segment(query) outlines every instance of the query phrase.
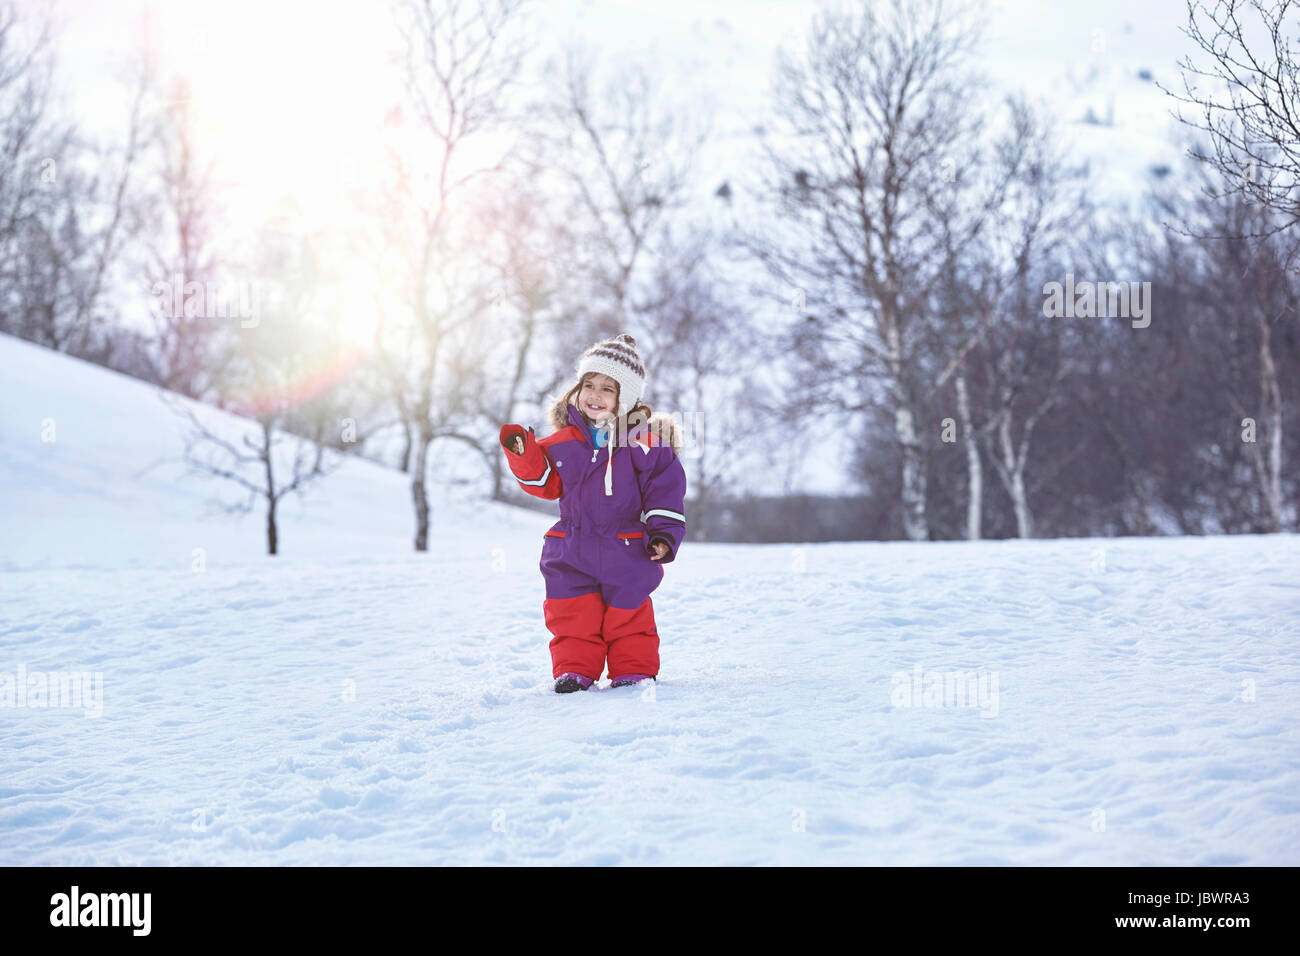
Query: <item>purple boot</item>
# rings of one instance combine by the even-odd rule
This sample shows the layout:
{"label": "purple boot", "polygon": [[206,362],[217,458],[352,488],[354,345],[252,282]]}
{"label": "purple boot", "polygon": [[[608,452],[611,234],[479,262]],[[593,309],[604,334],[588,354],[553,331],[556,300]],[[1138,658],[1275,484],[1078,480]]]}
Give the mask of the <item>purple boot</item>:
{"label": "purple boot", "polygon": [[610,685],[611,687],[616,687],[632,685],[648,679],[657,682],[657,678],[650,675],[638,674],[627,674],[613,679]]}
{"label": "purple boot", "polygon": [[556,693],[570,693],[582,690],[588,690],[593,683],[592,679],[573,672],[566,672],[556,679],[554,689]]}

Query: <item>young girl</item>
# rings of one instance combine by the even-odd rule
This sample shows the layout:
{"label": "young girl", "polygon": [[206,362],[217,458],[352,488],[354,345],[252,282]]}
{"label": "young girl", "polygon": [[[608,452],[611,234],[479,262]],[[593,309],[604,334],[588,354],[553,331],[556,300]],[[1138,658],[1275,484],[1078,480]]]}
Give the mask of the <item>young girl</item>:
{"label": "young girl", "polygon": [[679,444],[670,420],[640,403],[646,375],[631,336],[623,334],[589,347],[578,364],[578,382],[555,402],[549,416],[554,433],[539,440],[518,424],[503,425],[499,436],[512,472],[524,490],[540,498],[559,499],[560,519],[545,535],[540,564],[546,587],[544,607],[557,694],[589,689],[607,665],[612,687],[657,679],[659,642],[649,594],[662,582],[664,564],[674,560],[684,537],[685,472],[678,456]]}

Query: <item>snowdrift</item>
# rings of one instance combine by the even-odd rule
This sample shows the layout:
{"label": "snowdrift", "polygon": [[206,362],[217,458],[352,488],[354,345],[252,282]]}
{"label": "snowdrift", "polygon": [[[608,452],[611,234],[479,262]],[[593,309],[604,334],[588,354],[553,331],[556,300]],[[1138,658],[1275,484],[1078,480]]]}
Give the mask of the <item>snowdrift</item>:
{"label": "snowdrift", "polygon": [[[664,663],[656,686],[553,694],[537,562],[547,516],[453,499],[440,501],[429,554],[413,555],[404,477],[354,460],[283,512],[283,555],[264,556],[260,517],[203,516],[211,488],[180,477],[178,420],[139,382],[0,336],[0,494],[0,865],[245,864],[861,864],[1300,865],[1300,543],[1295,536],[1144,540],[685,546],[654,597]],[[204,569],[193,568],[192,549],[207,549]]]}

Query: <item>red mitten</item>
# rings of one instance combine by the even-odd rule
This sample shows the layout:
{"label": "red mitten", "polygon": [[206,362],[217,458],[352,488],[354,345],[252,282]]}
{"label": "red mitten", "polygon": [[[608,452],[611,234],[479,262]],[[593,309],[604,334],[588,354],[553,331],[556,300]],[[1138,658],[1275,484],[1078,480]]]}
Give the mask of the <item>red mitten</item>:
{"label": "red mitten", "polygon": [[[528,441],[523,427],[515,424],[505,424],[500,431],[500,440],[503,448],[517,455],[523,455]],[[531,435],[531,428],[527,431]]]}
{"label": "red mitten", "polygon": [[545,450],[537,441],[532,429],[513,424],[508,424],[501,427],[500,438],[501,445],[507,452],[507,463],[523,490],[534,496],[552,500],[559,497],[562,492],[562,485],[558,473]]}

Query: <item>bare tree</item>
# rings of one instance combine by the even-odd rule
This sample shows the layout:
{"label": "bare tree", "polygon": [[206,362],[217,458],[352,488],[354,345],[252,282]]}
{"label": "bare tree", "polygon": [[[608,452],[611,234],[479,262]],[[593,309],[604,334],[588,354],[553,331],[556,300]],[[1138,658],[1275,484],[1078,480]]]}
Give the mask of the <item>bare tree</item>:
{"label": "bare tree", "polygon": [[982,113],[964,64],[979,31],[968,9],[953,9],[938,0],[911,3],[895,0],[882,10],[828,11],[816,16],[802,57],[782,56],[776,84],[777,126],[766,143],[769,173],[765,188],[778,221],[750,226],[747,244],[775,278],[796,289],[806,305],[792,341],[820,405],[853,414],[884,404],[892,413],[895,438],[901,449],[903,528],[910,540],[927,539],[925,421],[934,392],[946,385],[982,331],[961,326],[934,337],[935,298],[945,278],[946,249],[958,254],[979,237],[1018,169],[988,166],[983,157]]}
{"label": "bare tree", "polygon": [[1180,94],[1161,87],[1179,102],[1194,108],[1192,119],[1177,113],[1179,120],[1204,135],[1204,147],[1193,147],[1193,156],[1213,166],[1222,176],[1222,190],[1243,195],[1281,214],[1269,227],[1279,232],[1300,222],[1300,204],[1294,192],[1300,184],[1300,67],[1290,46],[1300,24],[1300,11],[1291,0],[1217,0],[1211,7],[1197,0],[1188,0],[1186,33],[1199,51],[1180,60],[1183,90]]}
{"label": "bare tree", "polygon": [[708,118],[687,114],[670,101],[646,64],[620,64],[617,74],[603,84],[594,54],[572,47],[566,50],[561,63],[550,63],[553,84],[535,110],[530,157],[537,180],[555,185],[559,239],[558,253],[577,292],[570,297],[570,336],[582,342],[636,327],[637,276],[649,276],[655,257],[665,250],[655,247],[663,228],[684,205],[697,153],[708,135]]}
{"label": "bare tree", "polygon": [[[1242,273],[1252,275],[1254,288],[1247,299],[1258,339],[1258,412],[1262,433],[1260,441],[1248,444],[1271,531],[1286,526],[1282,493],[1283,401],[1272,332],[1284,319],[1295,320],[1291,306],[1276,307],[1277,295],[1266,288],[1288,279],[1274,275],[1273,250],[1267,241],[1300,223],[1300,202],[1294,192],[1300,184],[1300,68],[1290,46],[1300,22],[1300,11],[1291,0],[1269,3],[1220,0],[1211,8],[1189,0],[1187,33],[1203,56],[1181,60],[1183,93],[1170,96],[1197,109],[1197,119],[1178,118],[1202,134],[1208,148],[1194,146],[1190,153],[1218,173],[1218,182],[1204,189],[1210,199],[1242,197],[1273,214],[1254,215],[1239,206],[1229,214],[1234,232],[1201,234],[1203,240],[1244,240],[1256,247]],[[1291,269],[1300,243],[1288,242],[1284,268]],[[1234,395],[1233,408],[1242,419],[1255,419]]]}
{"label": "bare tree", "polygon": [[416,521],[414,549],[427,551],[430,517],[427,486],[431,446],[440,433],[455,432],[467,405],[466,389],[479,371],[484,342],[475,335],[478,318],[491,305],[492,279],[481,258],[482,232],[475,192],[502,169],[510,148],[497,144],[496,159],[485,159],[476,146],[491,148],[509,110],[508,93],[518,74],[524,51],[515,25],[522,0],[408,0],[400,5],[399,26],[406,41],[405,88],[421,141],[432,146],[433,175],[422,179],[412,165],[425,159],[395,151],[388,209],[392,214],[388,242],[408,267],[404,285],[410,312],[386,323],[381,350],[409,349],[409,356],[387,361],[387,370],[396,376],[394,402],[409,428],[411,491]]}
{"label": "bare tree", "polygon": [[51,108],[54,67],[48,21],[40,23],[33,38],[24,45],[19,36],[23,25],[11,5],[0,6],[0,280],[4,289],[0,327],[36,342],[103,363],[114,349],[111,328],[118,315],[105,306],[114,270],[121,262],[123,250],[140,228],[139,200],[140,161],[149,137],[145,102],[152,80],[147,64],[138,62],[128,90],[126,126],[120,143],[92,143],[75,128],[54,118]]}
{"label": "bare tree", "polygon": [[202,160],[193,124],[189,87],[182,78],[171,83],[156,108],[156,190],[150,200],[151,235],[145,245],[145,262],[141,265],[154,299],[155,332],[165,387],[184,395],[197,398],[205,396],[216,371],[211,366],[216,357],[209,351],[216,332],[210,310],[175,305],[194,298],[183,293],[206,289],[216,283],[218,262],[214,246],[215,201],[212,160]]}
{"label": "bare tree", "polygon": [[327,366],[333,347],[326,332],[326,316],[317,303],[328,298],[319,294],[317,275],[301,262],[311,251],[271,247],[262,251],[260,287],[264,290],[257,317],[215,325],[210,351],[217,356],[212,384],[213,396],[222,407],[253,422],[233,424],[214,413],[198,416],[191,403],[163,389],[159,396],[187,423],[184,458],[193,474],[219,479],[248,492],[245,500],[225,507],[231,511],[249,511],[260,502],[265,505],[267,554],[279,553],[278,507],[288,495],[300,494],[312,482],[329,474],[342,458],[328,449],[339,413],[329,382],[318,382],[320,369]]}
{"label": "bare tree", "polygon": [[65,335],[47,277],[32,273],[32,250],[46,263],[55,241],[50,230],[58,172],[72,142],[72,130],[55,126],[48,113],[53,66],[48,22],[43,23],[33,39],[24,44],[23,25],[13,4],[7,3],[0,7],[0,280],[3,284],[4,299],[0,328],[57,349],[64,343]]}
{"label": "bare tree", "polygon": [[493,377],[494,388],[475,390],[477,410],[487,425],[481,436],[457,435],[481,454],[492,478],[492,499],[501,500],[518,487],[506,471],[497,436],[500,423],[514,421],[522,406],[541,411],[548,397],[559,386],[558,375],[561,366],[549,359],[566,324],[561,302],[560,276],[548,264],[553,232],[541,194],[520,181],[494,204],[491,219],[496,225],[493,238],[495,280],[491,308],[484,314],[483,333],[498,344],[486,366],[501,369],[503,374]]}
{"label": "bare tree", "polygon": [[278,509],[283,500],[302,491],[307,484],[328,474],[338,462],[328,459],[322,433],[315,442],[281,430],[280,420],[286,410],[283,406],[263,408],[256,413],[254,429],[237,436],[224,436],[216,425],[200,416],[172,392],[162,391],[163,400],[186,421],[184,459],[193,475],[219,479],[247,491],[247,499],[223,506],[226,511],[234,513],[251,511],[260,500],[265,506],[267,554],[277,555],[279,547]]}
{"label": "bare tree", "polygon": [[1164,197],[1159,209],[1168,222],[1167,252],[1158,265],[1166,273],[1180,278],[1190,297],[1184,308],[1185,321],[1202,342],[1203,365],[1190,371],[1213,400],[1201,414],[1218,420],[1229,412],[1234,429],[1244,429],[1250,439],[1233,443],[1244,457],[1249,484],[1255,487],[1256,530],[1281,531],[1290,525],[1284,486],[1284,448],[1289,368],[1294,368],[1300,336],[1300,287],[1293,264],[1300,249],[1300,234],[1275,228],[1285,215],[1245,194],[1220,195],[1214,190],[1222,174],[1209,165],[1201,165],[1197,194],[1186,198]]}
{"label": "bare tree", "polygon": [[649,333],[642,349],[651,370],[655,410],[679,417],[684,445],[683,462],[690,474],[689,489],[693,539],[708,540],[718,527],[716,508],[738,475],[741,446],[754,443],[757,432],[753,419],[759,414],[754,401],[754,374],[762,358],[748,314],[710,264],[717,257],[715,237],[698,231],[687,240],[676,244],[669,256],[660,259],[651,282],[650,299],[643,308]]}
{"label": "bare tree", "polygon": [[[1010,132],[1001,142],[993,161],[1009,184],[976,251],[981,287],[971,298],[990,304],[976,343],[957,378],[959,414],[963,414],[971,487],[980,489],[978,441],[987,441],[995,471],[1011,501],[1019,537],[1032,537],[1033,525],[1027,469],[1034,430],[1057,402],[1071,365],[1061,346],[1066,330],[1043,314],[1041,284],[1034,281],[1069,259],[1069,249],[1088,212],[1082,186],[1087,170],[1068,162],[1053,124],[1023,99],[1012,99]],[[966,366],[979,364],[978,376],[984,385],[979,425],[959,406],[969,402]],[[968,534],[979,530],[979,518],[968,514]],[[983,507],[977,495],[971,494],[970,508]]]}

